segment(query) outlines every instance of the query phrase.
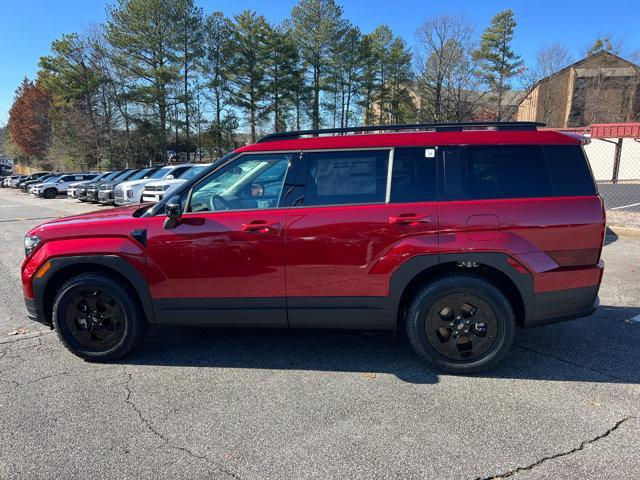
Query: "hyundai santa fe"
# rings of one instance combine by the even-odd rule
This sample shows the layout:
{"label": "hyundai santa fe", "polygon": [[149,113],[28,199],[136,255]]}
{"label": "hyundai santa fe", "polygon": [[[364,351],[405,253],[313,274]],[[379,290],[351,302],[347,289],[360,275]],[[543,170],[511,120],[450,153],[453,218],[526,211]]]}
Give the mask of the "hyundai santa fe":
{"label": "hyundai santa fe", "polygon": [[389,126],[276,133],[240,148],[203,170],[154,206],[140,205],[48,221],[29,231],[25,239],[26,256],[21,270],[28,317],[54,327],[64,345],[74,354],[91,361],[110,361],[131,352],[140,342],[149,324],[211,326],[404,330],[416,353],[434,368],[455,373],[470,373],[494,367],[507,354],[518,326],[526,328],[587,316],[596,310],[603,269],[601,253],[605,231],[604,211],[579,137],[539,128],[537,123],[501,123]]}

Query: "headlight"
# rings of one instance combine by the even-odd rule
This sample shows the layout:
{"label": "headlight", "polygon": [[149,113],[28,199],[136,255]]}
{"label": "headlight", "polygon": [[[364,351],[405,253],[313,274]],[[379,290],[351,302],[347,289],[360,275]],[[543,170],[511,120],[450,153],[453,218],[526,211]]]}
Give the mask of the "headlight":
{"label": "headlight", "polygon": [[130,189],[126,189],[126,198],[130,199],[133,198],[133,188],[128,188]]}
{"label": "headlight", "polygon": [[25,255],[28,256],[41,242],[42,241],[40,237],[36,235],[30,235],[32,236],[27,235],[24,239],[24,241]]}

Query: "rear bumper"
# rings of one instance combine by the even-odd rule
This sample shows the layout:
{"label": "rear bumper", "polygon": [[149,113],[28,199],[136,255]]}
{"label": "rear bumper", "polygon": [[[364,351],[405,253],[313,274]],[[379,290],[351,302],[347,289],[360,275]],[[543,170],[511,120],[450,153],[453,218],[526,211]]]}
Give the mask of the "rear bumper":
{"label": "rear bumper", "polygon": [[599,285],[534,294],[533,317],[525,323],[524,327],[528,328],[560,322],[589,316],[594,313],[599,304],[599,300],[598,295]]}

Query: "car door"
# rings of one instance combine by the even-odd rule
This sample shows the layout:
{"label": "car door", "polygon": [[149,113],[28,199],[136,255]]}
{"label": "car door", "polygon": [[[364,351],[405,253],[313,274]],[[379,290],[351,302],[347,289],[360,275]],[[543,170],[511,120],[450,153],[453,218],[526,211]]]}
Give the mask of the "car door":
{"label": "car door", "polygon": [[285,259],[284,239],[287,209],[283,207],[285,186],[294,159],[299,153],[243,154],[200,181],[189,192],[181,197],[184,212],[178,225],[170,230],[164,227],[165,215],[160,215],[150,218],[147,235],[147,255],[150,268],[157,273],[149,284],[157,317],[160,322],[241,326],[286,326]]}
{"label": "car door", "polygon": [[396,322],[390,288],[392,274],[405,262],[417,255],[427,255],[433,264],[437,263],[438,241],[437,237],[438,223],[435,158],[424,148],[407,148],[305,152],[302,170],[307,174],[297,182],[304,182],[304,194],[296,195],[287,220],[287,269],[286,273],[289,325],[307,327],[388,328]]}

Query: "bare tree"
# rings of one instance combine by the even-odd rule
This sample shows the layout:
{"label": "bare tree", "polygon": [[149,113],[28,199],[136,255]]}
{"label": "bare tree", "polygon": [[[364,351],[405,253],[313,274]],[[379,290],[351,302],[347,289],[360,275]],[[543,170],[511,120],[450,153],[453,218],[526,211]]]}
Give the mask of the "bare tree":
{"label": "bare tree", "polygon": [[478,83],[471,57],[474,46],[474,26],[464,15],[440,15],[426,19],[416,33],[417,45],[416,50],[417,94],[419,98],[419,109],[418,116],[421,121],[438,121],[453,120],[460,121],[470,117],[482,96],[475,92]]}
{"label": "bare tree", "polygon": [[550,125],[561,124],[564,111],[566,107],[566,87],[562,82],[554,81],[555,75],[573,62],[572,58],[567,48],[561,44],[556,43],[543,45],[537,52],[535,65],[526,71],[524,77],[524,86],[526,91],[537,87],[538,105],[538,111],[542,114],[539,120]]}

